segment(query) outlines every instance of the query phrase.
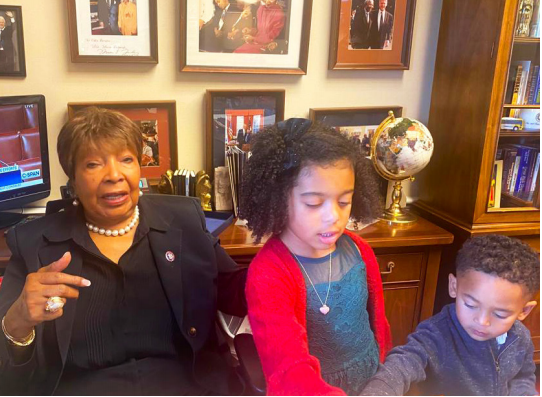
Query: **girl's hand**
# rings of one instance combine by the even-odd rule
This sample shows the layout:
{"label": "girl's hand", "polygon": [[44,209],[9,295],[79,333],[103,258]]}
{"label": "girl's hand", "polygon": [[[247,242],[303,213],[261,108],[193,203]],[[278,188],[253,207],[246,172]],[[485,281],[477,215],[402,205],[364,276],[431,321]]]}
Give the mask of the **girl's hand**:
{"label": "girl's hand", "polygon": [[78,276],[70,275],[62,272],[69,264],[71,260],[71,254],[67,251],[59,260],[39,269],[37,272],[28,274],[22,291],[19,297],[10,308],[7,313],[5,319],[5,325],[6,329],[10,335],[16,338],[23,338],[27,336],[32,332],[32,328],[45,321],[50,321],[58,318],[63,315],[63,309],[61,308],[55,311],[46,311],[47,301],[50,297],[60,297],[64,304],[67,299],[77,299],[79,295],[79,290],[71,286],[82,287],[87,287],[91,285],[90,281]]}

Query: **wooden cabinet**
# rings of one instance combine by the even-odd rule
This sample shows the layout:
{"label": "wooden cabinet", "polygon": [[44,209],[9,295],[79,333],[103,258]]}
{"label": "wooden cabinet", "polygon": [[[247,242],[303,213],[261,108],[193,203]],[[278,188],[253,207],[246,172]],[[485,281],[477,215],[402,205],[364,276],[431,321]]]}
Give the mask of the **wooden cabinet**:
{"label": "wooden cabinet", "polygon": [[[434,139],[434,154],[427,168],[417,175],[418,200],[414,204],[416,211],[426,218],[454,234],[454,243],[444,248],[437,286],[435,313],[450,301],[447,291],[448,274],[454,271],[454,262],[457,251],[469,237],[481,234],[498,233],[520,238],[539,251],[540,233],[539,182],[528,199],[519,192],[506,192],[505,180],[500,179],[500,205],[493,204],[498,180],[492,175],[503,146],[532,147],[535,154],[540,152],[540,131],[508,131],[501,127],[501,119],[527,109],[537,109],[540,105],[510,103],[518,61],[527,60],[533,67],[539,65],[540,38],[523,38],[517,36],[517,15],[521,0],[479,0],[472,2],[457,0],[444,0],[442,10],[428,127]],[[525,322],[531,330],[538,360],[539,352],[540,317],[537,309]]]}
{"label": "wooden cabinet", "polygon": [[[422,218],[418,222],[407,226],[391,226],[383,222],[376,223],[358,232],[373,248],[380,267],[383,283],[386,315],[390,323],[394,345],[406,343],[406,337],[414,330],[418,323],[432,315],[434,299],[436,290],[436,283],[442,248],[451,243],[453,239],[451,234]],[[221,244],[240,266],[247,266],[263,244],[255,245],[247,228],[230,225],[220,236]]]}

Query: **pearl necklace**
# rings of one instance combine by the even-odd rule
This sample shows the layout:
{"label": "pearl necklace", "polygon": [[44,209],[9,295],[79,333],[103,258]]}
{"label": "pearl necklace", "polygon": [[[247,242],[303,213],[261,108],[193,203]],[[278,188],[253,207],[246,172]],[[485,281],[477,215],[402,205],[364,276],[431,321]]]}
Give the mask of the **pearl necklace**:
{"label": "pearl necklace", "polygon": [[138,221],[139,217],[139,210],[137,205],[136,205],[133,218],[130,223],[126,227],[116,230],[112,230],[108,229],[100,228],[86,221],[86,225],[89,231],[101,234],[99,235],[111,236],[115,237],[118,236],[122,236],[127,233],[133,228],[134,228]]}

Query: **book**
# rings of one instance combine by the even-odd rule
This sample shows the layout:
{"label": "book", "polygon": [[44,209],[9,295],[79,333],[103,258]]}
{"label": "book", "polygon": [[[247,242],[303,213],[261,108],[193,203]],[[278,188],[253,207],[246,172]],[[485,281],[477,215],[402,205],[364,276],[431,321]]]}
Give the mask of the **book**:
{"label": "book", "polygon": [[178,195],[178,183],[179,175],[179,171],[178,169],[174,171],[174,172],[172,180],[173,190],[173,194]]}
{"label": "book", "polygon": [[196,175],[194,171],[190,171],[190,178],[188,191],[188,195],[194,197],[196,197]]}
{"label": "book", "polygon": [[500,208],[501,202],[502,185],[503,177],[503,160],[495,160],[494,165],[490,190],[490,195],[488,204],[488,208]]}
{"label": "book", "polygon": [[521,160],[521,156],[520,151],[519,149],[515,157],[513,167],[511,170],[511,174],[510,183],[508,187],[508,193],[513,194],[517,179],[518,171]]}
{"label": "book", "polygon": [[534,168],[530,186],[529,188],[529,192],[534,192],[535,189],[538,182],[539,177],[540,161],[540,152],[537,152],[537,157]]}
{"label": "book", "polygon": [[521,192],[529,193],[533,178],[536,164],[537,160],[537,156],[538,158],[540,153],[533,149],[533,153],[530,157],[528,167],[527,176],[524,187]]}
{"label": "book", "polygon": [[[523,73],[523,67],[520,63],[516,68],[516,73],[514,81],[513,91],[511,100],[510,104],[518,104],[518,99],[520,90],[522,71]],[[512,114],[511,115],[511,117],[515,117]]]}
{"label": "book", "polygon": [[526,91],[527,93],[526,100],[525,104],[534,104],[536,88],[537,83],[538,85],[539,71],[539,65],[535,65],[532,69],[530,75]]}
{"label": "book", "polygon": [[520,193],[524,187],[526,182],[527,174],[528,169],[527,168],[531,154],[535,150],[530,148],[525,147],[521,147],[520,150],[521,152],[520,159],[516,181],[513,192],[516,193]]}
{"label": "book", "polygon": [[503,156],[504,160],[503,181],[504,190],[509,193],[515,164],[515,160],[517,153],[517,148],[512,146],[502,148],[504,152]]}
{"label": "book", "polygon": [[535,0],[533,6],[533,11],[532,18],[530,24],[530,29],[529,36],[532,37],[540,37],[540,26],[539,5],[539,0]]}
{"label": "book", "polygon": [[517,104],[525,104],[526,90],[530,70],[531,66],[531,61],[519,61],[522,66],[522,72],[520,82],[519,92],[518,96],[518,100]]}

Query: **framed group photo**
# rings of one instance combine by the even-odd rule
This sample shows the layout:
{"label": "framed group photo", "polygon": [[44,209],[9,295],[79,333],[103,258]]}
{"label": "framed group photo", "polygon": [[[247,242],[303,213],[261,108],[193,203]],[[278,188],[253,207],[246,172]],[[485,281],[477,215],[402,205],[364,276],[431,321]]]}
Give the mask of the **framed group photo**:
{"label": "framed group photo", "polygon": [[358,143],[363,154],[366,156],[370,156],[370,147],[372,139],[377,128],[380,124],[388,115],[388,111],[393,111],[396,117],[401,117],[402,113],[402,107],[398,106],[391,106],[387,107],[370,107],[348,108],[311,108],[309,111],[309,118],[313,121],[317,121],[330,126],[351,137]]}
{"label": "framed group photo", "polygon": [[306,74],[307,67],[312,4],[311,0],[181,0],[181,71],[199,72],[251,73],[264,74]]}
{"label": "framed group photo", "polygon": [[158,63],[157,26],[157,0],[67,0],[70,44],[72,62],[129,63]]}
{"label": "framed group photo", "polygon": [[143,140],[141,168],[141,177],[153,180],[159,179],[168,169],[176,170],[178,165],[177,158],[176,108],[176,101],[157,101],[143,102],[135,101],[133,102],[99,102],[77,103],[68,103],[68,115],[71,120],[78,111],[90,106],[115,110],[125,115],[133,121],[140,127]]}
{"label": "framed group photo", "polygon": [[333,0],[329,63],[329,69],[409,69],[411,47],[415,9],[415,0]]}
{"label": "framed group photo", "polygon": [[264,128],[272,125],[284,119],[285,97],[285,90],[236,90],[232,91],[216,90],[207,90],[206,97],[206,172],[212,176],[216,167],[226,166],[225,155],[228,146],[236,146],[241,150],[248,153],[250,149],[250,142],[253,136]]}
{"label": "framed group photo", "polygon": [[13,76],[26,77],[25,55],[23,33],[22,14],[22,10],[20,6],[14,6],[0,5],[0,77],[5,76]]}

